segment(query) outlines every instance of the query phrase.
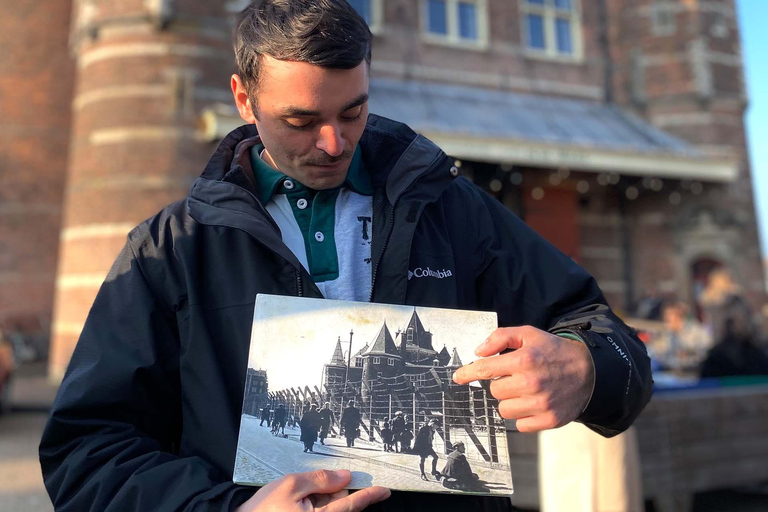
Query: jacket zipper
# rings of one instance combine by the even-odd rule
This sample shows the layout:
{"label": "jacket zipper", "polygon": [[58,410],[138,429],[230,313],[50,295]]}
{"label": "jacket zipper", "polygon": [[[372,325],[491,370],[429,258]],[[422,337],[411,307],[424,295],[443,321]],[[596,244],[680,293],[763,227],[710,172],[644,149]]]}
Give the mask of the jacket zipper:
{"label": "jacket zipper", "polygon": [[411,190],[413,187],[422,177],[436,169],[448,156],[444,156],[437,161],[429,166],[426,170],[419,174],[397,198],[391,210],[389,228],[386,236],[382,245],[382,249],[378,258],[374,265],[372,274],[371,289],[368,302],[372,302],[377,273],[379,265],[387,246],[394,227],[394,221],[395,211],[401,197]]}
{"label": "jacket zipper", "polygon": [[303,284],[300,272],[297,268],[295,271],[296,273],[297,283],[298,293],[298,297],[303,297]]}

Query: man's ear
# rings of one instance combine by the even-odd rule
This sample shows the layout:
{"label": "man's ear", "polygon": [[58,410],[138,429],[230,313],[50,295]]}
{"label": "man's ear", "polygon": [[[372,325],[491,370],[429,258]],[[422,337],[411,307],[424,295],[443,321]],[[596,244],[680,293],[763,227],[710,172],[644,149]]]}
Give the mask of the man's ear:
{"label": "man's ear", "polygon": [[231,78],[231,87],[233,94],[236,107],[242,119],[249,124],[255,124],[256,120],[253,107],[247,90],[240,76],[234,73]]}

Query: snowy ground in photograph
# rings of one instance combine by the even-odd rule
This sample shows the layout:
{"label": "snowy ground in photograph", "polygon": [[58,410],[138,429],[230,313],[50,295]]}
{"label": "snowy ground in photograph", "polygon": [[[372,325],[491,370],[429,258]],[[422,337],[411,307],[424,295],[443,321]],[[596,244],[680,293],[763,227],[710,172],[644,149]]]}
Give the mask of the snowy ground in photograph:
{"label": "snowy ground in photograph", "polygon": [[[261,484],[271,481],[287,473],[309,471],[319,469],[346,469],[352,471],[352,481],[349,486],[353,489],[379,485],[394,489],[433,492],[455,492],[446,488],[431,475],[431,457],[425,460],[425,470],[431,480],[421,481],[419,469],[419,457],[415,455],[384,452],[379,443],[371,443],[358,438],[353,448],[348,448],[343,437],[327,438],[325,447],[318,442],[314,446],[314,453],[304,453],[299,429],[285,428],[288,438],[273,437],[268,426],[259,426],[260,419],[243,414],[234,475],[235,482]],[[493,494],[511,495],[510,475],[508,471],[481,467],[473,464],[472,469],[485,483]],[[438,471],[442,471],[445,464],[445,454],[438,453]]]}

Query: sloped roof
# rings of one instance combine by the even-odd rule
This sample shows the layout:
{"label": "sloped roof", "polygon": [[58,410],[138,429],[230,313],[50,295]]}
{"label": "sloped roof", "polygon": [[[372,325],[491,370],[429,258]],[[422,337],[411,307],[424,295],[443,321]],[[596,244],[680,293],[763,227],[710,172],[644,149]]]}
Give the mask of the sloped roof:
{"label": "sloped roof", "polygon": [[441,365],[446,365],[449,361],[451,358],[451,356],[447,349],[448,348],[444,345],[441,351],[439,352],[437,357]]}
{"label": "sloped roof", "polygon": [[393,339],[385,321],[381,329],[375,338],[370,348],[366,353],[369,354],[374,353],[378,353],[395,355],[399,355]]}
{"label": "sloped roof", "polygon": [[624,174],[664,176],[721,181],[733,181],[738,173],[738,165],[729,159],[714,159],[690,144],[657,128],[615,104],[538,94],[530,94],[462,85],[374,77],[370,82],[370,112],[403,122],[419,133],[426,135],[451,156],[475,160],[547,167],[567,165],[584,170],[616,172]]}
{"label": "sloped roof", "polygon": [[346,363],[344,359],[340,338],[339,338],[336,345],[333,356],[329,364],[333,366],[346,366]]}
{"label": "sloped roof", "polygon": [[463,366],[462,362],[460,358],[456,349],[454,347],[452,356],[450,361],[447,366],[450,367],[458,367]]}

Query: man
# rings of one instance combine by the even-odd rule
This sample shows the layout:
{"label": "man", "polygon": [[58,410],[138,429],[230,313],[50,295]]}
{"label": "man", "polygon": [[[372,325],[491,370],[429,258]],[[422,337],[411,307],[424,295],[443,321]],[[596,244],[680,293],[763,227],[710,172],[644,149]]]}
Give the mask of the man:
{"label": "man", "polygon": [[457,441],[454,446],[454,451],[448,454],[445,466],[442,473],[444,486],[450,488],[466,490],[473,490],[479,488],[478,484],[479,478],[477,474],[472,472],[470,465],[465,455],[465,446],[463,441]]}
{"label": "man", "polygon": [[283,435],[285,435],[286,414],[286,410],[283,404],[281,402],[277,407],[274,412],[272,424],[272,434],[279,435],[281,430]]}
{"label": "man", "polygon": [[304,452],[313,452],[313,446],[317,439],[321,419],[316,404],[312,403],[309,407],[308,411],[304,413],[300,421],[300,432],[301,430],[300,440],[304,445]]}
{"label": "man", "polygon": [[421,479],[427,481],[429,480],[424,471],[424,463],[427,457],[432,457],[432,469],[431,473],[439,482],[441,475],[437,470],[438,457],[433,448],[434,432],[438,424],[437,420],[432,419],[421,427],[416,435],[412,452],[420,456],[420,460],[419,464]]}
{"label": "man", "polygon": [[356,408],[354,400],[350,400],[347,405],[342,414],[340,422],[340,426],[346,439],[347,447],[353,447],[355,439],[359,436],[359,427],[361,419],[361,415],[359,409]]}
{"label": "man", "polygon": [[[344,0],[258,0],[240,15],[235,28],[238,73],[230,80],[237,108],[247,124],[226,136],[186,199],[173,204],[133,230],[96,299],[55,402],[40,447],[44,481],[59,510],[235,510],[293,510],[311,494],[314,505],[359,510],[390,496],[387,490],[376,486],[349,494],[339,491],[350,481],[349,471],[290,474],[256,491],[232,483],[255,296],[259,293],[496,311],[501,325],[477,351],[481,359],[455,372],[456,381],[489,380],[502,414],[526,433],[578,421],[607,436],[628,428],[650,397],[649,367],[644,347],[611,311],[592,277],[541,238],[494,199],[461,177],[442,150],[404,125],[367,113],[371,35],[365,22]],[[427,496],[397,492],[370,510],[406,512],[433,509],[509,510],[509,500],[466,496]],[[410,269],[426,267],[452,270],[445,279],[408,278]]]}
{"label": "man", "polygon": [[319,410],[320,422],[320,432],[319,437],[321,445],[324,445],[324,441],[328,436],[331,427],[335,422],[335,417],[333,412],[330,408],[330,402],[325,402],[323,409]]}
{"label": "man", "polygon": [[402,411],[396,411],[395,416],[392,422],[392,433],[395,449],[395,451],[399,453],[401,449],[400,447],[401,443],[401,436],[405,428],[405,422]]}
{"label": "man", "polygon": [[268,427],[270,424],[270,411],[269,404],[267,404],[262,408],[261,413],[261,417],[260,426],[263,426],[264,421],[266,421]]}

